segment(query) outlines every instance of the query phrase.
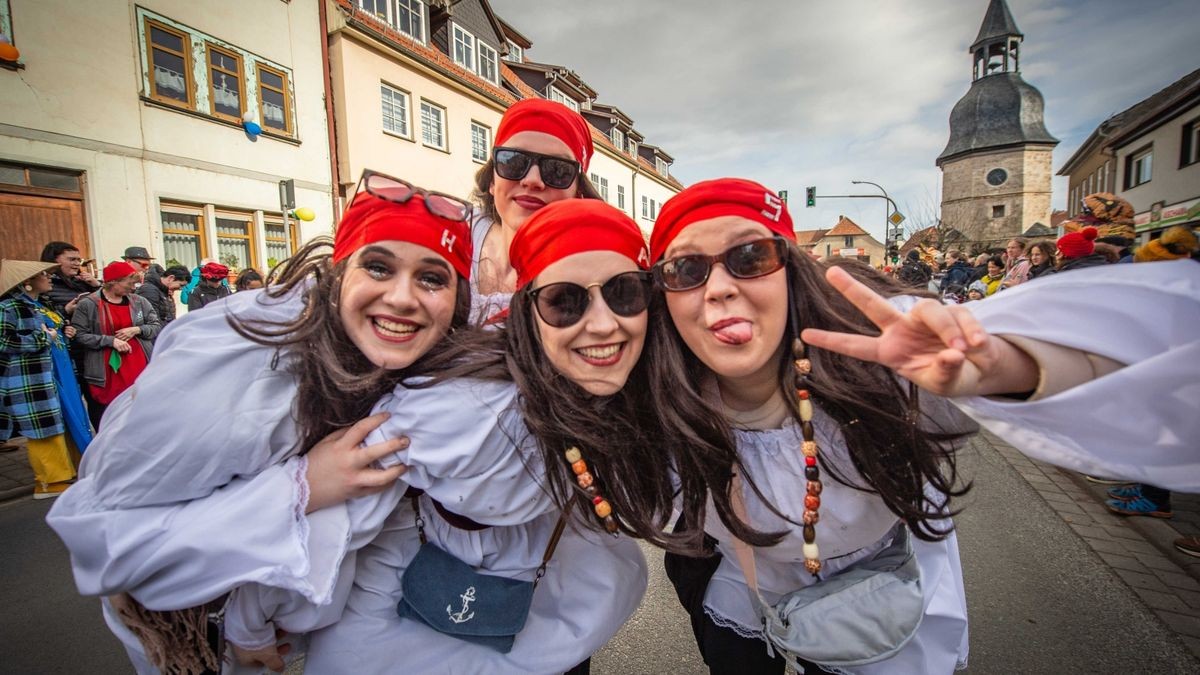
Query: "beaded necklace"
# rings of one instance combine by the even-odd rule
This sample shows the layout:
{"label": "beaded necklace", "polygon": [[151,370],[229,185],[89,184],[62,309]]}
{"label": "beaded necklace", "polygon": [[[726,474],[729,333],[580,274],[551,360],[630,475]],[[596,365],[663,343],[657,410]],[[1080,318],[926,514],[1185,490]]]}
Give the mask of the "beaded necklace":
{"label": "beaded necklace", "polygon": [[798,338],[793,341],[792,348],[796,381],[796,392],[803,440],[801,448],[805,463],[806,493],[804,500],[805,509],[802,516],[804,544],[802,550],[805,560],[805,569],[814,576],[818,575],[822,567],[819,550],[815,540],[815,526],[819,520],[820,495],[823,489],[818,462],[819,449],[815,439],[812,422],[813,408],[809,390],[804,387],[812,370],[811,361],[805,357],[805,348],[803,342]]}
{"label": "beaded necklace", "polygon": [[618,525],[612,514],[611,504],[600,493],[593,475],[589,470],[587,463],[583,460],[581,452],[577,447],[573,446],[564,452],[564,456],[574,473],[578,485],[592,498],[593,508],[596,515],[601,521],[606,531],[611,534],[618,534]]}

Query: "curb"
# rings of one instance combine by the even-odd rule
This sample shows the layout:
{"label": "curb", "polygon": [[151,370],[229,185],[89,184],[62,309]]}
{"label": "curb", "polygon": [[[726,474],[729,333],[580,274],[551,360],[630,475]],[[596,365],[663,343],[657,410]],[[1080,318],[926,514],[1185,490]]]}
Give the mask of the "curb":
{"label": "curb", "polygon": [[[1149,543],[1159,550],[1169,559],[1180,567],[1185,574],[1200,582],[1200,567],[1197,563],[1198,559],[1180,552],[1174,546],[1174,539],[1184,536],[1172,527],[1168,519],[1148,517],[1126,516],[1121,519],[1126,523]],[[1059,472],[1066,475],[1085,492],[1091,495],[1098,504],[1102,505],[1109,498],[1106,491],[1107,486],[1098,485],[1086,480],[1082,474],[1059,468]]]}

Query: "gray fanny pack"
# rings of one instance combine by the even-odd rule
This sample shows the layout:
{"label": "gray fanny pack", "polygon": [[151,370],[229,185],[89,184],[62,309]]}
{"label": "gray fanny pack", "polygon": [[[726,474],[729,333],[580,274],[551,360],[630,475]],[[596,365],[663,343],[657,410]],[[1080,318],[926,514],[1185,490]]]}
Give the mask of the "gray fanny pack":
{"label": "gray fanny pack", "polygon": [[[924,615],[924,598],[920,568],[914,554],[909,527],[900,522],[890,533],[891,542],[876,554],[813,584],[785,595],[773,604],[767,602],[758,591],[753,552],[747,544],[734,540],[738,561],[747,579],[751,601],[759,618],[764,637],[794,668],[801,669],[797,657],[832,669],[859,666],[884,660],[897,654],[914,636]],[[735,500],[735,509],[741,507],[740,493]],[[738,515],[745,520],[744,511]]]}

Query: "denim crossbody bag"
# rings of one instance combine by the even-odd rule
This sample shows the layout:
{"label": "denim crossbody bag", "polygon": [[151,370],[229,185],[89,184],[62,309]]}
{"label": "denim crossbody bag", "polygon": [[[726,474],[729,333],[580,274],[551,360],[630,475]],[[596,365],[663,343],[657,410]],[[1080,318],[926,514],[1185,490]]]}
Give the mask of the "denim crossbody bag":
{"label": "denim crossbody bag", "polygon": [[544,552],[542,561],[532,582],[483,574],[426,539],[423,520],[415,497],[413,502],[421,545],[420,549],[401,577],[403,596],[396,609],[401,618],[418,621],[441,633],[507,653],[512,649],[516,636],[524,627],[537,583],[543,577],[567,522],[572,502],[563,509]]}
{"label": "denim crossbody bag", "polygon": [[[914,636],[924,615],[924,599],[919,565],[914,555],[909,528],[901,521],[889,533],[890,543],[874,555],[813,584],[784,595],[774,604],[768,603],[758,591],[753,549],[735,538],[734,546],[740,566],[747,580],[751,603],[759,617],[764,637],[795,668],[802,670],[797,657],[830,669],[853,667],[882,661],[897,654]],[[735,476],[732,495],[735,514],[749,524],[742,499],[740,476]]]}

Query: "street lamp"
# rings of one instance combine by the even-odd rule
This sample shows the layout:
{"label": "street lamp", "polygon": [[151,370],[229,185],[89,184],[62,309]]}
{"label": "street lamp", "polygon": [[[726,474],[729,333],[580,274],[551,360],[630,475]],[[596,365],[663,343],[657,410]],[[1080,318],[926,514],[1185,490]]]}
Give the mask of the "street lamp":
{"label": "street lamp", "polygon": [[887,247],[890,238],[888,234],[892,231],[892,221],[888,220],[892,215],[892,197],[888,197],[888,191],[883,189],[883,186],[877,183],[873,183],[869,180],[850,180],[855,185],[875,185],[883,194],[883,246]]}

